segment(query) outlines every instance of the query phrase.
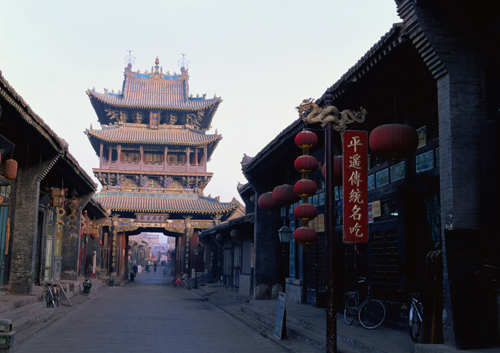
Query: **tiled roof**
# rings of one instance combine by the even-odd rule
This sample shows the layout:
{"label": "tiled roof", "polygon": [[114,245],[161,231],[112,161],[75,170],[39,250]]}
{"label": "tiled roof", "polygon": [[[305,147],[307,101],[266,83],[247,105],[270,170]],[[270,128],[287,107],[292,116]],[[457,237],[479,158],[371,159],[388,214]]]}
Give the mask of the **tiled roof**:
{"label": "tiled roof", "polygon": [[185,198],[185,195],[179,194],[168,195],[156,194],[150,194],[151,197],[139,196],[134,196],[134,193],[119,193],[108,192],[94,195],[95,199],[101,203],[106,208],[116,211],[145,212],[176,213],[186,213],[203,214],[207,215],[232,211],[238,207],[238,203],[231,202],[227,203],[218,202],[212,199],[195,195],[187,195],[193,198]]}
{"label": "tiled roof", "polygon": [[124,90],[123,94],[113,94],[99,93],[92,90],[86,90],[91,100],[95,99],[116,107],[155,109],[192,110],[197,111],[206,109],[212,106],[217,105],[223,100],[219,97],[215,97],[211,99],[193,98],[184,99],[183,86],[182,82],[147,79],[132,79],[126,78],[124,86]]}
{"label": "tiled roof", "polygon": [[120,143],[127,143],[142,144],[146,143],[151,144],[197,146],[201,146],[220,141],[223,137],[220,135],[209,135],[201,134],[186,130],[180,131],[174,131],[161,129],[157,130],[147,129],[121,128],[115,129],[98,130],[88,129],[85,132],[89,138],[94,137],[105,142]]}

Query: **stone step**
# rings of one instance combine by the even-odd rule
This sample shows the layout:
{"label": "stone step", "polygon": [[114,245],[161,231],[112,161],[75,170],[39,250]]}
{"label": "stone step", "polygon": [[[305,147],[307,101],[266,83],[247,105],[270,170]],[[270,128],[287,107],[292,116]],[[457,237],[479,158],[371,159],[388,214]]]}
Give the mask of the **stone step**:
{"label": "stone step", "polygon": [[[274,336],[274,322],[270,325],[268,320],[263,320],[256,316],[243,310],[239,313],[234,313],[234,316],[262,336],[269,339],[274,343],[285,349],[287,351],[292,353],[301,352],[320,352],[325,350],[323,349],[312,345],[307,342],[290,337],[285,339],[280,340]],[[345,353],[351,353],[350,351]]]}
{"label": "stone step", "polygon": [[9,311],[3,313],[2,318],[4,318],[9,319],[14,321],[32,314],[43,310],[46,309],[46,303],[37,301],[37,302],[32,303],[25,305],[19,307]]}
{"label": "stone step", "polygon": [[16,340],[18,334],[32,326],[44,321],[48,319],[54,315],[59,308],[43,308],[24,316],[17,319],[13,320],[12,325],[13,329],[16,333]]}
{"label": "stone step", "polygon": [[8,296],[9,300],[5,300],[0,295],[0,317],[4,317],[3,313],[7,312],[26,305],[37,302],[38,300],[36,296],[21,296],[17,297]]}
{"label": "stone step", "polygon": [[[304,342],[318,349],[324,350],[326,346],[326,342],[325,335],[321,335],[312,331],[308,330],[304,327],[298,326],[291,322],[287,316],[286,328],[286,332],[288,336]],[[274,327],[276,319],[276,313],[272,314],[267,310],[263,310],[257,307],[253,306],[245,306],[241,308],[245,313],[251,316],[272,327],[274,333]]]}

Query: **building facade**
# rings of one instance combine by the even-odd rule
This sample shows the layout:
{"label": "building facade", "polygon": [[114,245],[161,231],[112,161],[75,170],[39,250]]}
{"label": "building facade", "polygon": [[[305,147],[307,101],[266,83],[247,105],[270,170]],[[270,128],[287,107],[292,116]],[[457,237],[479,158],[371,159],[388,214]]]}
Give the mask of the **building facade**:
{"label": "building facade", "polygon": [[[276,288],[285,288],[288,300],[306,305],[323,307],[328,305],[328,267],[337,273],[339,282],[335,285],[337,308],[342,309],[342,294],[358,288],[358,277],[365,277],[374,285],[372,296],[383,301],[388,313],[384,326],[407,329],[410,296],[420,297],[424,304],[423,343],[442,343],[462,349],[490,348],[500,345],[498,290],[500,281],[498,213],[498,168],[499,154],[498,135],[500,71],[500,35],[492,4],[474,4],[464,1],[418,1],[396,0],[396,6],[402,22],[396,24],[343,75],[315,101],[303,102],[302,110],[304,117],[319,117],[318,113],[335,105],[341,113],[343,109],[358,110],[363,107],[368,113],[364,122],[350,125],[350,129],[371,132],[381,125],[398,124],[410,126],[418,132],[418,147],[412,156],[389,161],[368,149],[368,174],[369,234],[368,243],[351,244],[343,243],[343,202],[342,183],[331,180],[333,195],[326,195],[325,180],[318,169],[308,177],[316,182],[318,190],[308,201],[317,207],[318,215],[311,224],[318,234],[318,240],[305,251],[301,245],[291,242],[287,256],[281,256],[277,230],[285,223],[293,230],[303,224],[292,213],[297,204],[270,212],[257,206],[256,202],[260,196],[283,184],[292,185],[302,177],[293,167],[294,161],[303,152],[294,144],[294,137],[305,128],[314,131],[320,141],[310,152],[322,164],[334,161],[325,161],[325,132],[320,123],[307,123],[301,118],[294,121],[253,158],[244,157],[243,171],[254,194],[253,200],[244,198],[248,210],[254,208],[254,223],[246,227],[253,230],[253,298],[271,298]],[[340,157],[343,153],[340,133],[334,133],[331,154]],[[337,243],[336,252],[328,255],[325,245],[327,240]],[[326,220],[333,221],[331,233],[327,233]],[[327,200],[334,206],[326,209]]]}
{"label": "building facade", "polygon": [[[0,73],[0,155],[0,290],[16,294],[31,294],[46,281],[58,279],[75,283],[85,272],[85,251],[99,244],[100,238],[99,228],[95,227],[94,238],[88,238],[92,233],[91,223],[106,217],[106,212],[99,203],[89,202],[97,186],[81,167],[68,150],[68,144],[55,133],[29,106]],[[84,211],[89,215],[83,217]]]}

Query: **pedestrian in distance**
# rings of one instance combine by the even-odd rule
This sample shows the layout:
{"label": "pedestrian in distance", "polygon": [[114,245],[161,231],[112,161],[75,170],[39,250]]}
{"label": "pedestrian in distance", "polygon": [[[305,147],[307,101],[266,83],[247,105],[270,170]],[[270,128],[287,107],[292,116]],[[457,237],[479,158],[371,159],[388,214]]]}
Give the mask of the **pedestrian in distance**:
{"label": "pedestrian in distance", "polygon": [[145,270],[147,274],[148,272],[149,274],[149,264],[146,264]]}
{"label": "pedestrian in distance", "polygon": [[133,273],[134,271],[135,276],[137,275],[138,271],[138,267],[134,262],[134,264],[132,268]]}
{"label": "pedestrian in distance", "polygon": [[154,265],[154,273],[156,273],[157,269],[157,263],[155,260],[153,267]]}

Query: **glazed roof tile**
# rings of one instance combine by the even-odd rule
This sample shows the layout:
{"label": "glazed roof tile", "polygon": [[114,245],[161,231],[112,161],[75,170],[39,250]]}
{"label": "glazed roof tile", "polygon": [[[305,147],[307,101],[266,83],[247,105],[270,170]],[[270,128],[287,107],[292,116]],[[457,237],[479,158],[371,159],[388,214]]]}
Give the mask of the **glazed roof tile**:
{"label": "glazed roof tile", "polygon": [[146,143],[151,144],[197,146],[201,146],[220,141],[223,137],[220,135],[209,135],[201,134],[186,130],[180,131],[143,129],[125,128],[116,128],[118,129],[95,130],[87,128],[85,132],[89,138],[94,137],[105,142],[120,143],[129,143],[142,144]]}
{"label": "glazed roof tile", "polygon": [[131,193],[106,192],[97,194],[93,197],[102,204],[106,208],[116,211],[143,212],[178,213],[186,213],[203,214],[207,215],[226,212],[230,212],[234,210],[238,207],[238,203],[232,202],[226,203],[222,203],[212,199],[195,195],[189,195],[193,198],[186,198],[186,196],[181,194],[151,194],[147,198],[143,193],[135,195]]}
{"label": "glazed roof tile", "polygon": [[123,94],[113,94],[99,93],[92,90],[86,90],[91,99],[95,99],[116,107],[134,108],[155,109],[192,110],[196,111],[203,110],[218,104],[223,100],[219,97],[215,97],[211,99],[189,98],[185,100],[182,87],[182,82],[177,82],[154,80],[125,80],[125,89]]}

